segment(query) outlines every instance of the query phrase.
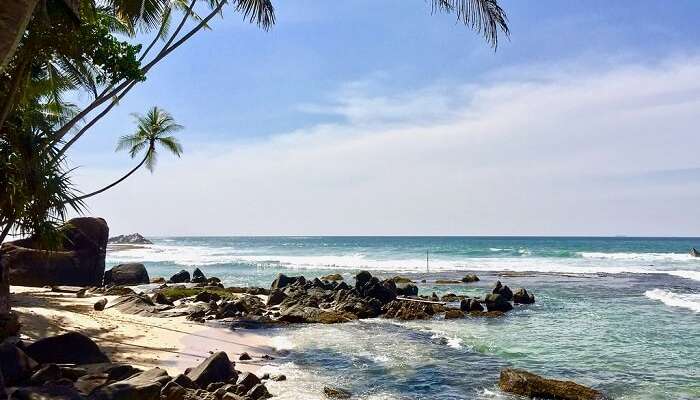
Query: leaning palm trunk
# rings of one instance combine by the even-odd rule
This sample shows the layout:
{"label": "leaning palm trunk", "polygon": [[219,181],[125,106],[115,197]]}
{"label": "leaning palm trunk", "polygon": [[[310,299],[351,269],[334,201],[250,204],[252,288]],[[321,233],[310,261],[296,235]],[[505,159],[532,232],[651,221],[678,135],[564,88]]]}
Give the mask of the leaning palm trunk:
{"label": "leaning palm trunk", "polygon": [[39,0],[7,0],[0,3],[0,72],[4,71],[7,64],[14,53],[24,33]]}
{"label": "leaning palm trunk", "polygon": [[116,181],[100,189],[84,195],[75,198],[71,201],[80,201],[106,191],[120,183],[125,180],[135,172],[146,163],[153,150],[153,147],[150,147],[142,161],[126,174]]}

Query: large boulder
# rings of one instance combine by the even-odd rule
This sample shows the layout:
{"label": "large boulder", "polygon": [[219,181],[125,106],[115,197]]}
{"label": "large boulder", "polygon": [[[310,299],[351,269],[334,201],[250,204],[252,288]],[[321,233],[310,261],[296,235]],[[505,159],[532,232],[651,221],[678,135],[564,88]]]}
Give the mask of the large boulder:
{"label": "large boulder", "polygon": [[79,393],[75,388],[69,386],[56,384],[49,384],[49,385],[26,387],[17,388],[12,393],[10,400],[85,400],[86,398]]}
{"label": "large boulder", "polygon": [[273,282],[270,288],[271,291],[277,289],[283,289],[287,287],[296,283],[300,283],[298,284],[303,285],[307,282],[303,276],[295,277],[289,277],[285,275],[280,273],[277,277]]}
{"label": "large boulder", "polygon": [[78,286],[101,286],[105,268],[106,247],[109,229],[105,220],[101,218],[85,217],[70,219],[63,227],[64,238],[58,248],[50,251],[41,248],[39,240],[33,237],[3,244],[0,248],[0,262],[3,268],[9,268],[9,277],[11,285],[40,287],[61,285]]}
{"label": "large boulder", "polygon": [[506,286],[502,285],[500,281],[497,281],[497,282],[492,291],[492,294],[499,294],[503,297],[505,301],[511,301],[513,297],[513,293],[507,285]]}
{"label": "large boulder", "polygon": [[483,306],[475,299],[471,298],[467,298],[460,301],[460,309],[465,312],[469,313],[470,312],[479,312],[483,311]]}
{"label": "large boulder", "polygon": [[572,400],[603,400],[608,398],[603,393],[594,389],[569,381],[564,381],[544,378],[523,370],[507,368],[501,371],[499,382],[499,386],[502,391],[532,398],[545,399]]}
{"label": "large boulder", "polygon": [[190,276],[189,272],[185,270],[181,270],[181,271],[173,275],[168,281],[170,283],[185,283],[190,282]]}
{"label": "large boulder", "polygon": [[477,282],[480,280],[477,275],[473,274],[467,274],[460,280],[464,283],[470,283]]}
{"label": "large boulder", "polygon": [[506,312],[512,310],[513,306],[506,299],[503,295],[499,294],[488,294],[485,298],[484,302],[486,305],[488,311],[495,311]]}
{"label": "large boulder", "polygon": [[7,385],[11,386],[30,377],[32,372],[38,364],[23,351],[13,344],[8,342],[6,342],[0,345],[0,373],[3,377]]}
{"label": "large boulder", "polygon": [[70,332],[68,333],[40,339],[30,345],[26,349],[26,353],[34,360],[42,364],[50,363],[61,364],[89,364],[110,362],[110,360],[90,338],[78,332]]}
{"label": "large boulder", "polygon": [[192,275],[191,282],[196,283],[203,283],[207,282],[207,278],[199,268],[195,268]]}
{"label": "large boulder", "polygon": [[144,265],[140,263],[129,263],[127,264],[120,264],[105,272],[104,277],[104,285],[129,285],[150,284],[150,279],[148,273]]}
{"label": "large boulder", "polygon": [[397,295],[406,296],[417,296],[418,294],[418,288],[415,284],[409,283],[397,282],[396,284],[395,282],[396,289],[396,293]]}
{"label": "large boulder", "polygon": [[164,384],[171,380],[166,371],[159,368],[155,368],[150,370],[139,373],[128,378],[103,387],[95,392],[91,397],[96,400],[158,400],[160,397],[160,392]]}
{"label": "large boulder", "polygon": [[211,383],[220,382],[227,382],[232,379],[236,379],[237,375],[232,363],[225,352],[217,352],[210,356],[199,365],[188,372],[186,376],[194,382],[200,387],[205,387]]}

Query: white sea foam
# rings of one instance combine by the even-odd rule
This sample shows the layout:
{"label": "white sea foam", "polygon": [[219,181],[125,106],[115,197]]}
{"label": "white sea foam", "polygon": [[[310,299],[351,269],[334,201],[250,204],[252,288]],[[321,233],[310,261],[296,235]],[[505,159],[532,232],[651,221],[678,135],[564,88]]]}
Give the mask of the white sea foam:
{"label": "white sea foam", "polygon": [[[374,259],[362,253],[351,253],[336,255],[294,255],[260,254],[261,250],[239,249],[228,247],[153,245],[136,248],[109,252],[106,260],[114,263],[137,262],[162,262],[185,266],[201,266],[234,263],[248,263],[264,267],[269,266],[278,266],[290,269],[321,269],[352,270],[363,269],[379,271],[418,272],[425,271],[425,258],[387,259]],[[445,271],[501,271],[575,274],[624,273],[646,274],[653,273],[662,273],[699,281],[700,277],[697,260],[685,254],[675,253],[607,253],[581,252],[579,257],[566,258],[538,257],[481,257],[454,259],[432,258],[430,264],[430,270],[434,272]]]}
{"label": "white sea foam", "polygon": [[653,289],[645,292],[645,296],[654,300],[660,301],[669,306],[688,309],[700,313],[700,294],[682,294],[660,289]]}

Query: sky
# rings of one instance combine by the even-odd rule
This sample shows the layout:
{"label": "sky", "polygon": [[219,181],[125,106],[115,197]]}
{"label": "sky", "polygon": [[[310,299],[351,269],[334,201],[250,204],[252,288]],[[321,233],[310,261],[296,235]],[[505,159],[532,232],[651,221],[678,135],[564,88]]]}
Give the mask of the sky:
{"label": "sky", "polygon": [[133,112],[141,113],[156,105],[169,111],[185,129],[178,134],[185,150],[181,159],[163,153],[153,174],[144,169],[111,190],[88,201],[88,214],[105,217],[113,234],[137,232],[150,235],[578,235],[700,236],[700,174],[698,120],[700,113],[700,3],[694,0],[662,1],[498,1],[508,14],[511,37],[502,39],[496,52],[477,34],[456,22],[454,15],[432,14],[429,3],[422,0],[356,0],[339,2],[288,0],[275,2],[277,23],[268,33],[246,23],[232,8],[168,57],[105,118],[74,146],[69,155],[78,187],[86,193],[116,179],[139,162],[113,150],[119,136],[134,132]]}

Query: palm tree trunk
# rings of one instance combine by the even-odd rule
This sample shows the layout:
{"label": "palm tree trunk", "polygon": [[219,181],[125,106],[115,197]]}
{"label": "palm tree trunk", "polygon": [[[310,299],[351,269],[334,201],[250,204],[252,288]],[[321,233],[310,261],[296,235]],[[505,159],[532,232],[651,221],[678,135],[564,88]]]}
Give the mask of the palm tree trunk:
{"label": "palm tree trunk", "polygon": [[140,168],[146,161],[150,155],[154,148],[152,144],[147,151],[145,156],[141,162],[126,174],[116,181],[100,189],[90,193],[77,197],[72,200],[74,202],[83,200],[106,191],[120,183],[126,179]]}
{"label": "palm tree trunk", "polygon": [[1,3],[0,8],[0,72],[4,71],[5,67],[14,53],[24,33],[39,0],[8,0]]}

